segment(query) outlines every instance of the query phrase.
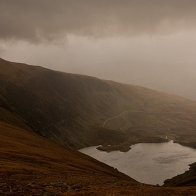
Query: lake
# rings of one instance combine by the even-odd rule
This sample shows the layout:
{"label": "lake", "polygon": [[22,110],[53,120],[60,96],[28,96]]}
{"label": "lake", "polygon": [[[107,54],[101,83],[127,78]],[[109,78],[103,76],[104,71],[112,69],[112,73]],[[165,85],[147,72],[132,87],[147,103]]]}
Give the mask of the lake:
{"label": "lake", "polygon": [[96,149],[97,146],[85,148],[79,151],[90,156],[115,168],[133,178],[138,181],[143,183],[156,185],[157,184],[162,185],[165,180],[173,177],[184,172],[189,169],[189,164],[196,162],[196,150],[188,147],[183,146],[172,141],[165,143],[142,143],[131,146],[131,150],[127,152],[114,151],[109,153],[100,151]]}

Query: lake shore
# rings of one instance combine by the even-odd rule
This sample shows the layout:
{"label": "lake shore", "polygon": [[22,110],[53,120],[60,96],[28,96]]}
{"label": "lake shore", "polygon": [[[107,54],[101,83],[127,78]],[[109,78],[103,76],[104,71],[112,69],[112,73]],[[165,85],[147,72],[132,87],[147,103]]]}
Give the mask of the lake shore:
{"label": "lake shore", "polygon": [[189,165],[196,162],[196,150],[189,147],[186,147],[179,144],[173,142],[173,141],[162,143],[143,143],[132,145],[130,150],[126,152],[122,152],[118,150],[109,152],[101,151],[97,149],[99,146],[90,147],[82,149],[79,151],[90,156],[115,168],[131,177],[140,182],[147,184],[155,185],[160,184],[158,185],[163,185],[164,181],[178,175],[183,173],[189,169]]}

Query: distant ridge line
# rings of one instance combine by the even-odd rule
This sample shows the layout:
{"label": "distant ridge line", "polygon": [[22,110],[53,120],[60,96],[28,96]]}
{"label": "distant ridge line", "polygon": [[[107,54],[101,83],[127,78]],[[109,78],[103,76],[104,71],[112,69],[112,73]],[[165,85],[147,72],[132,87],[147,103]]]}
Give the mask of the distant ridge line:
{"label": "distant ridge line", "polygon": [[154,112],[140,111],[133,111],[130,110],[122,112],[121,113],[113,117],[111,117],[107,119],[103,122],[103,126],[101,127],[105,128],[105,127],[108,122],[120,117],[127,113],[137,113],[152,114],[191,114],[196,115],[196,112],[190,113],[192,112]]}

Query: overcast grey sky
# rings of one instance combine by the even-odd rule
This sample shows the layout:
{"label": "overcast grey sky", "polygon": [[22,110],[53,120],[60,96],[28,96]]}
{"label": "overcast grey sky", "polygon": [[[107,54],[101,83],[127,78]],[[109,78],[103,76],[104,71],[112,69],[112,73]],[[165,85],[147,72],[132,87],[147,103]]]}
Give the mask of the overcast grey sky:
{"label": "overcast grey sky", "polygon": [[39,1],[27,0],[0,0],[0,56],[9,60],[41,65],[47,67],[58,70],[95,76],[106,79],[111,79],[117,81],[140,85],[181,95],[191,98],[196,99],[196,1],[194,0],[83,0],[43,0]]}

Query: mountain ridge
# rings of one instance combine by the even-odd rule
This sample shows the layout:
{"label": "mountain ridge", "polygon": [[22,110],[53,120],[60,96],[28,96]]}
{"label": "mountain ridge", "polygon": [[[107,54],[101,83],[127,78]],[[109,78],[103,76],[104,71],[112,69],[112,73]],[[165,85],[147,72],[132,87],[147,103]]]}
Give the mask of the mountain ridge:
{"label": "mountain ridge", "polygon": [[[192,145],[196,142],[193,137],[196,135],[196,125],[194,121],[196,109],[196,102],[177,96],[163,93],[137,86],[117,83],[117,82],[102,80],[93,77],[60,72],[47,69],[38,66],[34,66],[0,60],[0,105],[3,110],[9,111],[20,117],[23,125],[21,126],[27,126],[32,130],[61,144],[67,147],[77,149],[88,146],[95,145],[104,145],[106,149],[108,145],[115,146],[129,146],[136,143],[143,142],[164,142],[165,135],[177,142],[187,145]],[[125,111],[143,111],[143,113],[128,113],[110,122],[105,126],[102,124],[107,120]],[[188,140],[184,140],[184,135],[188,135]],[[0,115],[1,118],[5,115]]]}
{"label": "mountain ridge", "polygon": [[[188,194],[195,195],[196,190],[195,186],[186,187],[194,175],[192,171],[179,179],[178,177],[167,181],[166,186],[180,186],[183,179],[183,187],[159,187],[142,184],[110,167],[76,151],[79,148],[98,144],[103,146],[99,149],[109,151],[116,150],[127,151],[131,144],[142,142],[166,142],[165,135],[177,142],[189,146],[196,144],[195,137],[195,117],[196,103],[180,97],[158,92],[140,87],[117,83],[112,81],[107,81],[96,78],[52,71],[38,66],[34,67],[18,63],[10,62],[0,59],[0,158],[0,193],[9,195],[13,193],[24,195],[28,194],[87,195],[179,195]],[[103,127],[105,120],[116,116],[115,120],[108,121]],[[140,113],[129,112],[134,110]]]}

